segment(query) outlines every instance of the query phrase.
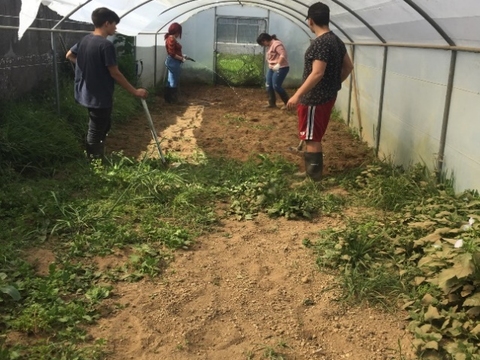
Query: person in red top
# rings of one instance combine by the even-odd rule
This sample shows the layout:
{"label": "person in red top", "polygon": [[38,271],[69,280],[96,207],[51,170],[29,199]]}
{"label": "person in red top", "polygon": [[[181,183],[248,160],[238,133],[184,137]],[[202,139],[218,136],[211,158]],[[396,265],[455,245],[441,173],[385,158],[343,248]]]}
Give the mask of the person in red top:
{"label": "person in red top", "polygon": [[286,50],[282,42],[274,35],[270,35],[267,33],[261,33],[256,40],[258,44],[267,48],[266,60],[269,68],[266,77],[266,88],[268,96],[268,105],[265,107],[276,108],[276,94],[277,92],[285,105],[288,103],[289,97],[287,93],[282,86],[283,82],[289,71],[289,64]]}
{"label": "person in red top", "polygon": [[168,31],[165,35],[165,46],[167,53],[167,57],[165,62],[168,72],[167,84],[165,89],[164,98],[167,103],[174,103],[178,101],[178,96],[177,94],[181,69],[181,65],[185,62],[186,58],[182,53],[182,46],[177,39],[182,37],[182,26],[178,23],[172,23],[169,27]]}

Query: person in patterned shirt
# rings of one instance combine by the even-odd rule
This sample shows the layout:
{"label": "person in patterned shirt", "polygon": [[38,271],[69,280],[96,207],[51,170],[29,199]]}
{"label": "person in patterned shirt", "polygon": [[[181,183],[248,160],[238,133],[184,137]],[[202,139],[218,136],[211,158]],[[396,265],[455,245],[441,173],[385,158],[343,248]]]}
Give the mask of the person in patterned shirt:
{"label": "person in patterned shirt", "polygon": [[286,104],[289,109],[297,108],[299,139],[305,141],[306,146],[304,154],[305,170],[304,176],[314,181],[320,181],[322,177],[323,165],[323,155],[321,141],[327,129],[332,109],[335,103],[338,92],[341,88],[341,84],[349,75],[353,69],[353,64],[346,50],[345,44],[329,29],[330,15],[329,7],[321,2],[316,2],[309,7],[306,20],[310,29],[316,36],[305,53],[304,64],[303,83]]}

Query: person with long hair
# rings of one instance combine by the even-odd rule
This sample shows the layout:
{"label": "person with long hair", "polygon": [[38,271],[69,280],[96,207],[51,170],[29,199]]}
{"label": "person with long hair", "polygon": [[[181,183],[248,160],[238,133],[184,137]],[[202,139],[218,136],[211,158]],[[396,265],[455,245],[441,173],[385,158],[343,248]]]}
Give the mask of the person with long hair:
{"label": "person with long hair", "polygon": [[182,35],[182,26],[178,23],[175,22],[170,25],[167,32],[164,37],[165,41],[165,46],[167,53],[167,57],[165,62],[168,72],[168,76],[164,94],[164,98],[167,103],[174,103],[178,102],[178,88],[181,70],[181,65],[185,62],[186,58],[182,53],[182,45],[177,41]]}
{"label": "person with long hair", "polygon": [[268,96],[268,105],[265,107],[276,108],[276,94],[277,92],[284,103],[284,107],[288,103],[289,97],[282,85],[290,69],[286,50],[282,42],[275,35],[271,35],[267,33],[261,33],[256,40],[258,44],[267,48],[266,59],[269,68],[266,75],[266,88]]}

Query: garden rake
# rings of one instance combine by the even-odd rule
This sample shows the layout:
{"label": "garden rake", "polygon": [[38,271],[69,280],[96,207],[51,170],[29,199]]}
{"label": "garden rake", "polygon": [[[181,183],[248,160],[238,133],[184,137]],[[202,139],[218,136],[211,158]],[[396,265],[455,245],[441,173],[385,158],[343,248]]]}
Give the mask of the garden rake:
{"label": "garden rake", "polygon": [[163,164],[165,165],[166,164],[166,160],[161,149],[160,143],[153,123],[146,101],[143,99],[141,99],[142,104],[146,114],[149,125],[152,135],[153,138],[156,144],[157,148],[159,154]]}

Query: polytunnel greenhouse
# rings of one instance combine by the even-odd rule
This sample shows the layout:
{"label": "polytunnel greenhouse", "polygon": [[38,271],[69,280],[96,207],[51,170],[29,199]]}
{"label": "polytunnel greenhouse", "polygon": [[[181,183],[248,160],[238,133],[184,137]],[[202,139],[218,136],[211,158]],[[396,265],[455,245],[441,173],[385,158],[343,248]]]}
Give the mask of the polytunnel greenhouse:
{"label": "polytunnel greenhouse", "polygon": [[[0,11],[0,359],[304,359],[407,360],[418,359],[480,360],[480,55],[480,4],[479,0],[324,0],[330,11],[329,29],[342,40],[354,69],[342,83],[320,144],[323,176],[309,182],[307,153],[299,142],[298,113],[285,100],[282,108],[267,95],[268,49],[258,40],[260,34],[275,34],[287,50],[289,69],[283,85],[291,97],[305,83],[306,53],[315,40],[308,13],[315,0],[3,0]],[[103,140],[109,155],[90,159],[88,137],[95,126],[93,111],[73,97],[79,69],[75,52],[85,35],[92,33],[92,11],[108,7],[121,19],[107,39],[112,42],[121,78],[110,76],[115,91]],[[167,37],[172,24],[181,24],[182,68],[177,102],[168,101]]]}
{"label": "polytunnel greenhouse", "polygon": [[[359,128],[361,135],[379,154],[405,165],[421,162],[441,173],[454,175],[457,190],[480,188],[480,159],[477,139],[479,135],[474,119],[478,111],[478,57],[480,40],[479,6],[472,0],[455,3],[446,0],[400,1],[365,1],[326,1],[331,10],[331,28],[349,47],[350,55],[354,59],[355,73],[350,82],[344,85],[336,104],[350,126]],[[215,69],[216,54],[223,52],[262,53],[263,49],[251,41],[242,44],[241,36],[248,38],[250,32],[278,33],[289,50],[292,69],[286,85],[298,85],[301,80],[303,53],[312,36],[305,24],[305,14],[311,1],[75,1],[23,1],[20,15],[19,38],[26,31],[35,17],[41,3],[64,17],[51,28],[60,30],[64,20],[69,19],[81,22],[90,22],[91,12],[97,7],[106,6],[117,12],[121,19],[117,32],[135,37],[136,57],[143,62],[142,83],[147,86],[163,80],[165,53],[162,39],[172,21],[184,24],[184,46],[199,63],[187,65],[199,71],[187,72],[192,76],[205,76],[203,66]]]}

